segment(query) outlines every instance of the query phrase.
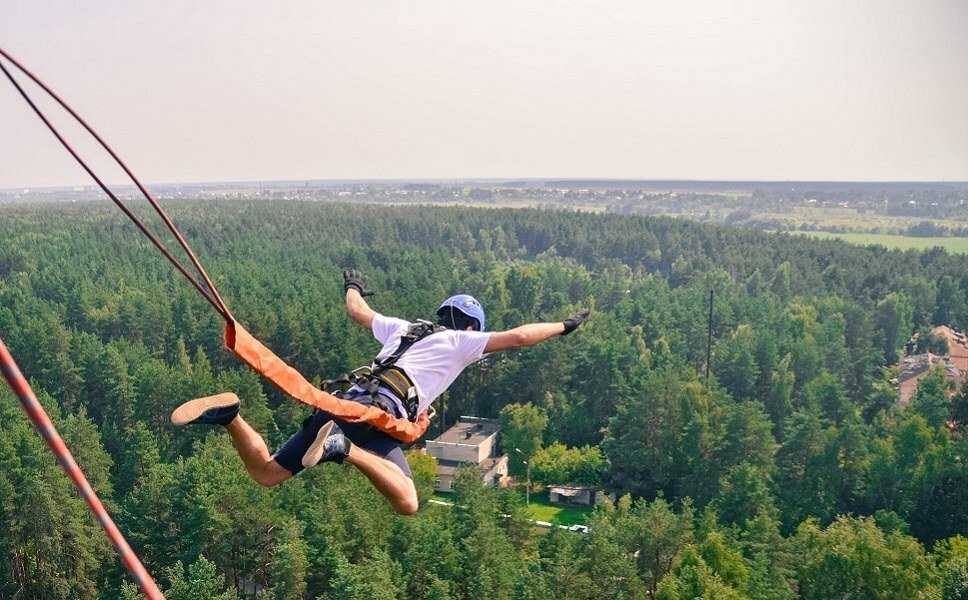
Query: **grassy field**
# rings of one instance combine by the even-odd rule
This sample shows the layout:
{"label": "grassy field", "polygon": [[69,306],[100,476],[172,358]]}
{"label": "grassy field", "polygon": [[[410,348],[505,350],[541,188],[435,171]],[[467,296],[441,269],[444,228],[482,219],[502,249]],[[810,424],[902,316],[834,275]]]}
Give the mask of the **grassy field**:
{"label": "grassy field", "polygon": [[549,522],[556,525],[565,525],[584,524],[587,516],[592,511],[592,507],[568,507],[552,504],[548,501],[547,492],[542,492],[544,493],[532,495],[529,510],[529,517],[536,520]]}
{"label": "grassy field", "polygon": [[824,229],[840,228],[850,231],[890,231],[901,230],[924,221],[929,221],[941,227],[950,226],[959,226],[964,223],[947,222],[938,220],[868,213],[861,213],[851,208],[827,207],[821,208],[817,207],[797,206],[780,213],[767,212],[755,213],[756,218],[771,220],[788,223],[794,228],[798,228],[804,225],[811,225]]}
{"label": "grassy field", "polygon": [[909,250],[907,249],[924,250],[939,246],[951,253],[968,253],[968,238],[948,237],[915,237],[895,235],[859,233],[802,232],[792,230],[790,233],[810,236],[822,239],[842,239],[850,243],[860,245],[880,245],[892,249]]}
{"label": "grassy field", "polygon": [[576,524],[584,524],[590,511],[581,508],[573,507],[564,507],[551,505],[537,504],[533,501],[529,509],[529,517],[535,520],[548,522],[554,525],[563,525],[568,526]]}
{"label": "grassy field", "polygon": [[[588,515],[594,510],[590,507],[568,507],[551,504],[548,500],[547,491],[531,495],[531,503],[528,509],[528,517],[534,520],[547,522],[557,525],[563,525],[568,526],[576,524],[584,524]],[[440,492],[435,492],[433,497],[439,500],[451,503],[455,502],[455,497],[452,493]]]}

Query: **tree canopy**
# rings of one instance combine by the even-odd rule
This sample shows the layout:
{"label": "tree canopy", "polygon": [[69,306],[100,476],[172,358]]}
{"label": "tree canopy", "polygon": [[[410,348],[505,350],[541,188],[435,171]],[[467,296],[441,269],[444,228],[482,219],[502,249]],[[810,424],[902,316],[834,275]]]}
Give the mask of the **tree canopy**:
{"label": "tree canopy", "polygon": [[[192,242],[237,317],[281,356],[316,382],[370,361],[378,344],[344,316],[339,269],[358,267],[378,294],[371,301],[378,311],[411,319],[430,316],[442,297],[458,292],[474,293],[487,309],[489,330],[564,317],[577,307],[592,307],[592,319],[573,337],[487,358],[461,376],[445,397],[431,436],[466,414],[503,419],[503,449],[520,475],[527,459],[537,482],[601,485],[617,495],[588,518],[589,533],[535,531],[527,522],[520,491],[484,489],[471,470],[460,478],[453,508],[425,502],[415,518],[399,518],[352,468],[328,465],[310,470],[275,490],[251,483],[223,433],[172,429],[167,415],[185,399],[230,390],[241,396],[245,418],[277,447],[299,426],[308,409],[282,396],[221,349],[221,320],[122,219],[103,203],[0,206],[0,332],[128,538],[171,598],[601,598],[708,598],[964,597],[966,565],[962,538],[968,531],[967,390],[951,390],[940,372],[925,377],[910,405],[898,406],[894,380],[898,359],[912,333],[937,324],[968,327],[968,258],[939,251],[902,252],[665,219],[552,211],[338,205],[292,202],[181,202],[171,205],[172,216]],[[0,393],[0,522],[0,597],[127,598],[135,594],[85,508],[5,390]],[[422,501],[431,494],[433,463],[410,451]],[[705,380],[709,290],[714,292],[710,378]]]}

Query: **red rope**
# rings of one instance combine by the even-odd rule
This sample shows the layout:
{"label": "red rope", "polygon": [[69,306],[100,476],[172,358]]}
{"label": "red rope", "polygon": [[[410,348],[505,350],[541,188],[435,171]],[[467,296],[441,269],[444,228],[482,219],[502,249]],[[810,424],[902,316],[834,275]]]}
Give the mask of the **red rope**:
{"label": "red rope", "polygon": [[0,69],[36,114],[65,148],[108,196],[172,264],[227,321],[234,321],[233,317],[207,273],[185,239],[167,214],[134,174],[122,160],[94,129],[55,92],[22,64],[0,47],[0,55],[8,61],[29,78],[53,99],[77,121],[101,146],[115,161],[128,176],[162,219],[187,255],[198,273],[202,276],[208,291],[192,276],[187,271],[168,249],[120,200],[102,181],[59,132],[0,61]]}
{"label": "red rope", "polygon": [[9,386],[19,398],[24,410],[55,456],[68,477],[72,480],[81,497],[85,500],[120,556],[124,565],[144,594],[150,600],[164,600],[164,596],[146,570],[117,527],[88,481],[34,393],[1,338],[0,341],[0,369]]}

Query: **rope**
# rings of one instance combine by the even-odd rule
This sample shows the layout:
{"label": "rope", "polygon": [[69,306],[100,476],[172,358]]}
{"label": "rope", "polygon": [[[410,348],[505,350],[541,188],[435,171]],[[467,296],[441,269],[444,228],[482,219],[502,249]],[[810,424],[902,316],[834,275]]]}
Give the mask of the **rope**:
{"label": "rope", "polygon": [[3,341],[0,338],[0,369],[10,387],[18,397],[27,415],[46,442],[62,468],[74,484],[80,495],[86,502],[118,553],[123,563],[145,596],[150,600],[164,600],[164,596],[148,573],[115,524],[78,465],[44,409],[38,400]]}
{"label": "rope", "polygon": [[181,234],[161,207],[120,158],[88,124],[47,85],[1,48],[0,57],[6,59],[44,91],[77,121],[121,167],[166,224],[204,281],[205,287],[183,267],[167,248],[120,200],[102,181],[53,125],[0,60],[0,69],[35,113],[64,147],[107,195],[226,321],[225,344],[236,356],[293,398],[342,418],[356,422],[364,422],[402,441],[413,442],[425,433],[429,422],[425,412],[414,422],[392,416],[375,407],[368,407],[340,399],[313,386],[303,376],[280,359],[237,323],[199,261]]}
{"label": "rope", "polygon": [[197,271],[201,276],[207,289],[202,286],[171,253],[168,249],[120,200],[103,182],[66,140],[38,107],[0,60],[0,69],[35,113],[65,148],[105,193],[172,264],[216,310],[227,321],[233,321],[234,318],[205,270],[185,239],[164,210],[123,161],[92,127],[57,94],[34,74],[0,47],[0,55],[12,64],[51,97],[83,127],[117,163],[148,201],[175,237]]}

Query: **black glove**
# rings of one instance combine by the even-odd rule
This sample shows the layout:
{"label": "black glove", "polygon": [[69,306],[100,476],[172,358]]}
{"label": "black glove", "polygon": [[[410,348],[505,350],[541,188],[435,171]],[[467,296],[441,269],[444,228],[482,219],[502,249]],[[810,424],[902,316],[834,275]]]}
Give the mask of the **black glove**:
{"label": "black glove", "polygon": [[584,309],[576,313],[575,313],[563,321],[564,331],[561,335],[567,335],[579,327],[589,316],[591,310]]}
{"label": "black glove", "polygon": [[372,295],[372,292],[367,292],[364,287],[364,283],[362,273],[355,269],[343,270],[344,287],[344,291],[347,291],[352,288],[355,289],[364,297]]}

